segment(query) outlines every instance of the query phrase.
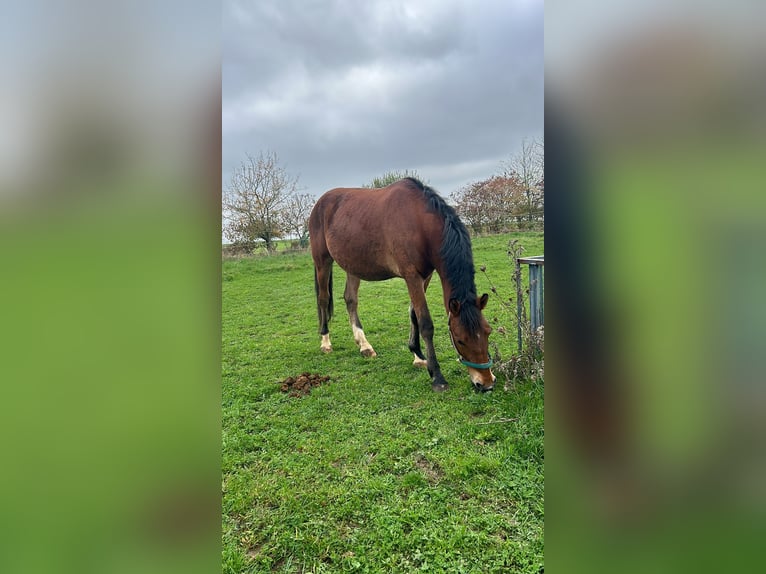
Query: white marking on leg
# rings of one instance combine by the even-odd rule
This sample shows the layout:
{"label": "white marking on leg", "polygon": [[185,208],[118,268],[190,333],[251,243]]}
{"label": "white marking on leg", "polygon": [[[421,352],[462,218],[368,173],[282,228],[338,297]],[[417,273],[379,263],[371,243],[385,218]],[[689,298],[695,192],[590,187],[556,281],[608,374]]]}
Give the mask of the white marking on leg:
{"label": "white marking on leg", "polygon": [[332,351],[332,347],[331,345],[329,333],[321,336],[322,340],[320,347],[320,350],[325,353],[328,353]]}
{"label": "white marking on leg", "polygon": [[365,337],[363,330],[352,324],[352,329],[355,342],[359,345],[361,353],[365,356],[372,357],[376,356],[376,353]]}
{"label": "white marking on leg", "polygon": [[414,357],[413,364],[413,366],[421,368],[423,368],[427,366],[427,360],[419,358],[418,356],[413,353]]}

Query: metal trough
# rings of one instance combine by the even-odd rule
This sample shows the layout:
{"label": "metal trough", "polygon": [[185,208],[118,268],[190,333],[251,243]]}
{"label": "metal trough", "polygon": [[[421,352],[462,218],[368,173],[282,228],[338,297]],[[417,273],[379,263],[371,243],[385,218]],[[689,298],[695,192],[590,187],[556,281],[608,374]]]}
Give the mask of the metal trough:
{"label": "metal trough", "polygon": [[[521,278],[521,265],[529,265],[529,292],[530,312],[529,316],[531,329],[534,334],[540,325],[544,325],[544,255],[538,256],[516,258],[516,264],[517,276]],[[517,304],[518,326],[517,334],[518,338],[518,349],[521,350],[522,346],[522,298],[517,296]]]}

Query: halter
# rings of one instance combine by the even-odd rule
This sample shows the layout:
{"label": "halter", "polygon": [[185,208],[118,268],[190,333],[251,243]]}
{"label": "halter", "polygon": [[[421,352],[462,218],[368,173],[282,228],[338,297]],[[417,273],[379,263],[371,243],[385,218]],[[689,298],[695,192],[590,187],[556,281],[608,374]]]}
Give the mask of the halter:
{"label": "halter", "polygon": [[458,355],[458,362],[468,367],[479,369],[486,369],[490,368],[493,364],[493,360],[491,356],[489,357],[489,361],[484,363],[476,363],[466,360],[461,354],[456,345],[451,331],[449,328],[449,322],[451,318],[451,311],[448,314],[448,331],[453,347]]}

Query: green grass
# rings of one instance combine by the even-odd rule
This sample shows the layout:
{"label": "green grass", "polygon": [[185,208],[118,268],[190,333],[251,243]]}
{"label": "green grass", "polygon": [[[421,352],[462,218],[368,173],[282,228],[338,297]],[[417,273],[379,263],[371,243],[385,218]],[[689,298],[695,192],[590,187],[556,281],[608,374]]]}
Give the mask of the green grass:
{"label": "green grass", "polygon": [[[330,326],[334,352],[325,356],[319,351],[311,258],[306,252],[222,262],[223,447],[223,572],[539,572],[543,565],[543,384],[518,382],[509,390],[483,394],[472,392],[466,369],[457,363],[449,342],[439,280],[434,279],[428,292],[429,304],[436,326],[435,345],[450,391],[433,394],[426,371],[414,368],[407,344],[409,329],[406,288],[402,280],[361,284],[359,312],[367,337],[379,356],[365,360],[355,346],[342,299],[345,274],[335,266],[335,316]],[[510,292],[511,265],[504,251],[510,237],[520,237],[528,255],[542,254],[542,234],[515,234],[474,239],[475,266],[486,265],[494,283]],[[280,393],[279,381],[306,371],[332,376],[332,380],[302,399]],[[505,354],[512,352],[513,337],[492,336]],[[497,298],[491,297],[485,316],[501,316]],[[478,293],[490,290],[486,279],[477,272]]]}

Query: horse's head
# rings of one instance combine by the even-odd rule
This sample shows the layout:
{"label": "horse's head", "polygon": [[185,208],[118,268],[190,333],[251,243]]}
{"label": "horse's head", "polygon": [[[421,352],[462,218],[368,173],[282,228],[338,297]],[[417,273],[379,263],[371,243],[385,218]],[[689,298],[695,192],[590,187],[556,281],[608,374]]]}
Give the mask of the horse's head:
{"label": "horse's head", "polygon": [[[477,390],[486,391],[492,390],[496,379],[491,370],[492,360],[489,355],[488,338],[492,330],[482,313],[489,296],[485,293],[474,301],[462,303],[454,298],[449,301],[449,315],[448,324],[451,340],[459,356],[460,362],[468,367],[472,383]],[[471,305],[473,309],[464,307]]]}

